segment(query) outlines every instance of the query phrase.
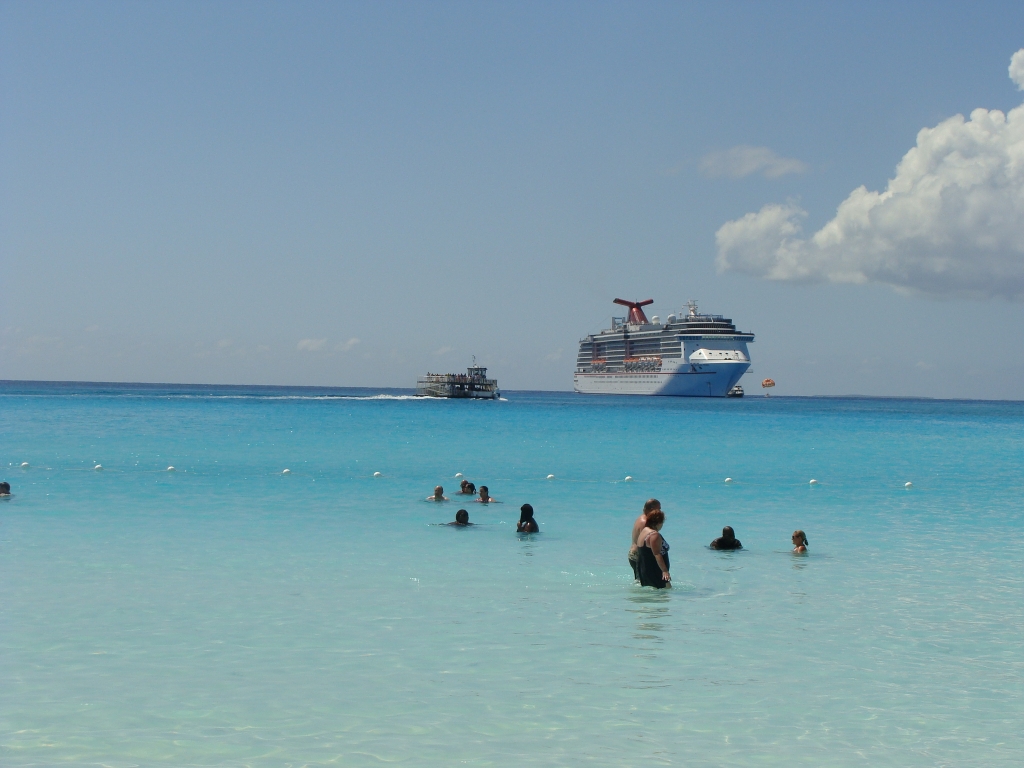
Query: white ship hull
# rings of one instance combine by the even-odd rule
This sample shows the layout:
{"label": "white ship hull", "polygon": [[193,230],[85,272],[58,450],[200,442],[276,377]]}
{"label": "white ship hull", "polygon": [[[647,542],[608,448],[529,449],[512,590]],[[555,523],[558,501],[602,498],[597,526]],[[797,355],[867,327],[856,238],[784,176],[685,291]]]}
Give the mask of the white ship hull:
{"label": "white ship hull", "polygon": [[641,308],[653,302],[615,299],[615,303],[629,308],[629,317],[613,317],[610,328],[581,339],[574,377],[574,391],[586,394],[645,395],[683,397],[726,397],[750,366],[748,344],[754,341],[754,334],[737,331],[731,320],[722,316],[698,312],[696,302],[690,300],[683,315],[669,314],[664,324],[654,315],[649,321]]}
{"label": "white ship hull", "polygon": [[697,397],[724,397],[739,380],[749,367],[750,362],[719,362],[696,365],[684,364],[673,366],[668,361],[661,372],[622,372],[578,373],[574,374],[574,388],[577,393],[592,394],[646,395]]}

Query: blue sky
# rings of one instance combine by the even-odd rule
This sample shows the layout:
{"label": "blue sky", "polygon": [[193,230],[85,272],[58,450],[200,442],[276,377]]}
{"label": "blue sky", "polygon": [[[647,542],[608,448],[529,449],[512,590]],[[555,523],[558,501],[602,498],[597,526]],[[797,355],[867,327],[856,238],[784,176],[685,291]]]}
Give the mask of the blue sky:
{"label": "blue sky", "polygon": [[[748,386],[771,375],[779,393],[1024,398],[1024,207],[1024,182],[1009,158],[1023,156],[1018,122],[1008,117],[1024,96],[1008,75],[1011,56],[1024,46],[1024,5],[1016,4],[582,3],[84,3],[2,2],[0,14],[0,378],[390,386],[411,386],[421,372],[463,368],[474,353],[507,388],[569,389],[578,339],[608,324],[614,298],[653,298],[662,317],[692,299],[757,334]],[[910,185],[871,209],[868,229],[836,211],[859,187],[882,193],[894,177]],[[953,143],[958,173],[981,179],[944,188],[938,209],[920,196],[949,170]],[[917,152],[919,170],[897,166],[927,128],[945,127]],[[977,107],[1008,115],[1004,126],[975,121]],[[832,221],[831,246],[814,235]]]}

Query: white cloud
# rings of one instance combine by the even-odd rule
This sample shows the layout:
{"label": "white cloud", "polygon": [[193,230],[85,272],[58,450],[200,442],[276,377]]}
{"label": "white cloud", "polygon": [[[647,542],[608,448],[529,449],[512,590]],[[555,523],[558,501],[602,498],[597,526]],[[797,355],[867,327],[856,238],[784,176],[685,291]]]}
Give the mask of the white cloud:
{"label": "white cloud", "polygon": [[454,348],[450,346],[444,346],[434,351],[434,354],[438,356],[446,355],[454,351]]}
{"label": "white cloud", "polygon": [[740,178],[759,172],[768,178],[777,178],[787,174],[805,172],[808,166],[798,159],[781,157],[768,147],[758,147],[746,145],[739,145],[727,150],[709,153],[701,160],[700,169],[705,176],[713,178],[721,177]]}
{"label": "white cloud", "polygon": [[325,346],[327,342],[326,338],[321,339],[304,339],[299,341],[297,345],[297,350],[299,351],[314,352],[321,351]]}
{"label": "white cloud", "polygon": [[1024,90],[1024,48],[1016,52],[1011,58],[1011,62],[1008,69],[1011,80],[1017,85],[1019,90]]}
{"label": "white cloud", "polygon": [[[718,271],[733,270],[772,279],[857,283],[876,282],[934,295],[1024,299],[1024,104],[1004,115],[1000,110],[975,109],[966,121],[961,114],[919,132],[916,146],[905,154],[884,192],[869,191],[862,185],[841,203],[834,218],[810,237],[803,237],[800,222],[807,213],[794,203],[765,205],[761,210],[725,224],[716,233]],[[1015,53],[1009,70],[1016,81],[1024,82],[1024,49]]]}
{"label": "white cloud", "polygon": [[347,341],[338,343],[334,349],[339,352],[346,352],[350,350],[360,343],[360,339],[353,337]]}

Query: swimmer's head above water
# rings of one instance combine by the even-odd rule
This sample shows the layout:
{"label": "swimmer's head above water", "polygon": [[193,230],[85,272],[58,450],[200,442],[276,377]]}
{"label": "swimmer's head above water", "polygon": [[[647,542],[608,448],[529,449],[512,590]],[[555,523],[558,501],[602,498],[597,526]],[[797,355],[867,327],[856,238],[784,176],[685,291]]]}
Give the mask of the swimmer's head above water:
{"label": "swimmer's head above water", "polygon": [[517,532],[524,533],[535,533],[539,532],[539,527],[534,518],[534,510],[531,504],[527,503],[521,506],[521,517],[517,527]]}
{"label": "swimmer's head above water", "polygon": [[0,496],[9,496],[11,492],[10,489],[10,484],[5,481],[0,483]]}
{"label": "swimmer's head above water", "polygon": [[711,549],[720,550],[729,550],[742,549],[742,543],[736,538],[734,530],[731,526],[724,526],[721,537],[714,540],[710,545]]}
{"label": "swimmer's head above water", "polygon": [[443,494],[443,487],[439,485],[434,488],[434,494],[430,497],[428,497],[428,500],[439,501],[446,501],[447,499]]}
{"label": "swimmer's head above water", "polygon": [[806,552],[809,543],[806,535],[804,531],[797,529],[799,530],[794,531],[791,538],[794,548],[793,552],[798,553],[802,553]]}
{"label": "swimmer's head above water", "polygon": [[448,523],[448,525],[455,526],[466,526],[470,525],[468,511],[464,509],[459,509],[456,514],[454,522]]}
{"label": "swimmer's head above water", "polygon": [[479,491],[479,495],[477,499],[478,502],[487,503],[495,501],[489,494],[489,490],[487,486],[481,485]]}

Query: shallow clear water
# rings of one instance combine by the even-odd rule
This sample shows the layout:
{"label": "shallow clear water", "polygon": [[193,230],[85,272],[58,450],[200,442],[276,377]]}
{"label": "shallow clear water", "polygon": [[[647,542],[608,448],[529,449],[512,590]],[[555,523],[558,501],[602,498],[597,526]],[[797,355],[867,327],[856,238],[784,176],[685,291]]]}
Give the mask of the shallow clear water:
{"label": "shallow clear water", "polygon": [[[114,387],[0,384],[0,471],[16,495],[0,502],[0,765],[81,765],[632,765],[1018,766],[1024,740],[1024,404],[894,400],[588,398],[566,394],[508,393],[508,402],[449,402],[296,389]],[[675,589],[658,592],[634,586],[626,558],[631,522],[650,495],[663,500]],[[440,482],[451,497],[457,472],[486,485],[503,504],[434,504],[421,500]],[[513,532],[521,502],[532,502],[543,533],[522,540]],[[719,554],[705,548],[725,524],[733,525],[746,550]],[[809,533],[810,556],[790,555],[789,533],[798,526]],[[477,527],[461,530],[439,526],[466,505]]]}

